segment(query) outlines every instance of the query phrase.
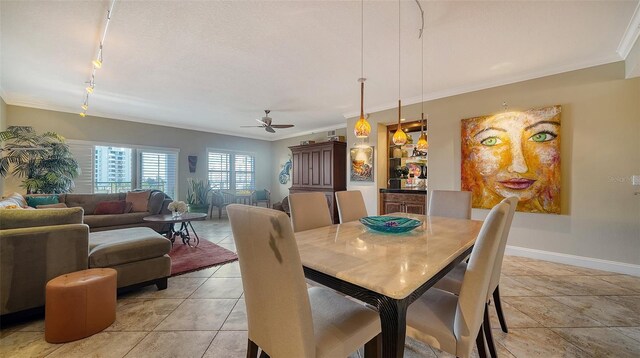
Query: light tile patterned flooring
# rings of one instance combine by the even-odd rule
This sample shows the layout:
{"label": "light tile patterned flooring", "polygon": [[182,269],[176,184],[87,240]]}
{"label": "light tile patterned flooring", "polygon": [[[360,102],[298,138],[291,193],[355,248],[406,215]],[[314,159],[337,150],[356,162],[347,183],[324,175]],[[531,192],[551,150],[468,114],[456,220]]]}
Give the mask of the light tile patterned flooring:
{"label": "light tile patterned flooring", "polygon": [[[0,332],[0,357],[220,357],[229,358],[245,356],[247,333],[246,319],[239,268],[237,262],[176,277],[169,280],[169,288],[161,292],[150,287],[119,297],[116,322],[105,331],[83,340],[65,344],[49,344],[44,339],[44,321],[40,320],[2,328]],[[640,278],[512,256],[507,256],[504,261],[501,288],[510,333],[505,335],[500,329],[493,308],[491,308],[493,330],[500,357],[640,357]],[[195,223],[200,236],[231,250],[235,250],[228,221],[224,219]],[[449,357],[451,356],[412,340],[408,339],[404,357]]]}

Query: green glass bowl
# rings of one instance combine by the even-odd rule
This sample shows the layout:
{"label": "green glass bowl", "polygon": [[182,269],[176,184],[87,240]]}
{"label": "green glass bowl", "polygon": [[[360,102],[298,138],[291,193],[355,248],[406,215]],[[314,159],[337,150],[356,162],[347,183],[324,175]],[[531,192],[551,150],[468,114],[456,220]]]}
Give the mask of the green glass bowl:
{"label": "green glass bowl", "polygon": [[422,225],[421,221],[404,217],[376,216],[368,216],[360,219],[360,222],[368,228],[377,231],[387,233],[402,233],[410,231]]}

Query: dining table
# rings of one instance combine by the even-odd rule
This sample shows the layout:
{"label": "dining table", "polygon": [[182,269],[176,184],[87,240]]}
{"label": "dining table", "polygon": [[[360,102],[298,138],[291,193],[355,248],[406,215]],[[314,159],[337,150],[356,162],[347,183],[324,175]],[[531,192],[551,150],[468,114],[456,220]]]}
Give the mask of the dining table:
{"label": "dining table", "polygon": [[412,231],[394,234],[374,231],[355,221],[312,229],[295,233],[297,243],[305,275],[309,279],[373,306],[379,312],[382,334],[382,357],[403,357],[406,334],[406,318],[408,306],[423,294],[470,254],[483,221],[399,213],[394,213],[387,216],[407,217],[421,221],[421,225]]}

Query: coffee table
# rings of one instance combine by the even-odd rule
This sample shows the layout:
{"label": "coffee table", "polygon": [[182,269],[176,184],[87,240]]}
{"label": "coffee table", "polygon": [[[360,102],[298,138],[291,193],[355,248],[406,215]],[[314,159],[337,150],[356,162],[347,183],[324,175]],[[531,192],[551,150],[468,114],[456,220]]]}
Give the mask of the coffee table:
{"label": "coffee table", "polygon": [[[166,232],[165,236],[171,241],[172,245],[175,241],[176,237],[180,237],[183,243],[191,247],[197,247],[200,240],[191,222],[194,221],[204,221],[208,215],[204,213],[185,213],[176,217],[170,214],[151,215],[143,218],[144,221],[170,224],[169,230]],[[174,225],[179,223],[180,227],[177,231]],[[190,245],[192,240],[191,233],[193,233],[193,239],[194,245]],[[189,228],[192,230],[190,234]]]}

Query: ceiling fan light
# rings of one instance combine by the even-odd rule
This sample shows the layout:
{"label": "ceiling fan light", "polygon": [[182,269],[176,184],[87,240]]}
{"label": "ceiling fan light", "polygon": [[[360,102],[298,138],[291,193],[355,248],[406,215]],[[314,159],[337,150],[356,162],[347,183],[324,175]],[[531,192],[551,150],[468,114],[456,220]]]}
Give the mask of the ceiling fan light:
{"label": "ceiling fan light", "polygon": [[86,113],[85,112],[81,112],[79,113],[80,117],[84,117],[82,118],[86,117]]}
{"label": "ceiling fan light", "polygon": [[94,91],[94,85],[91,85],[86,87],[86,92],[90,94],[92,94]]}
{"label": "ceiling fan light", "polygon": [[92,61],[93,66],[97,69],[101,69],[102,65],[102,60],[98,59],[96,59]]}
{"label": "ceiling fan light", "polygon": [[84,111],[88,110],[88,106],[87,104],[83,104],[81,107]]}
{"label": "ceiling fan light", "polygon": [[364,116],[361,116],[359,120],[356,122],[354,130],[354,135],[355,133],[356,138],[367,138],[369,135],[371,131],[371,126],[365,118]]}

